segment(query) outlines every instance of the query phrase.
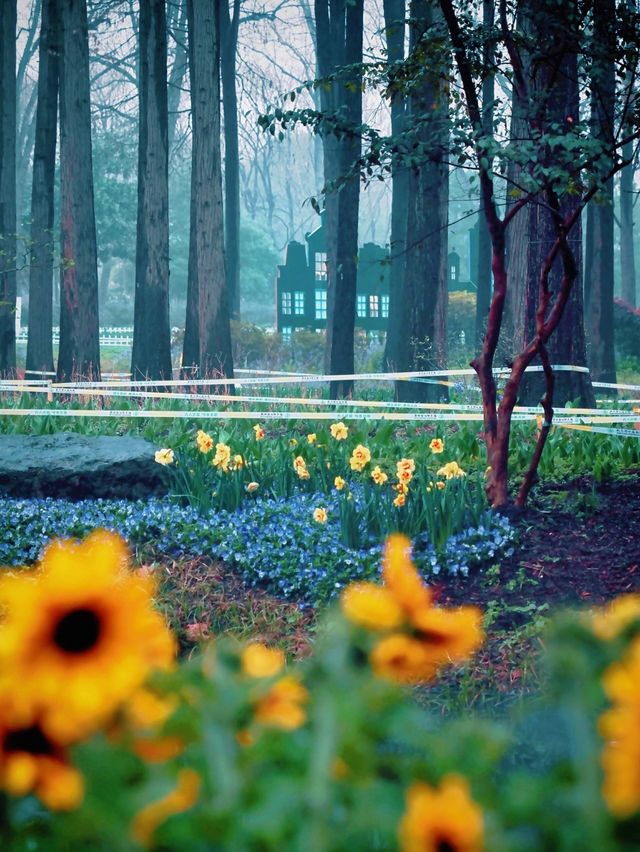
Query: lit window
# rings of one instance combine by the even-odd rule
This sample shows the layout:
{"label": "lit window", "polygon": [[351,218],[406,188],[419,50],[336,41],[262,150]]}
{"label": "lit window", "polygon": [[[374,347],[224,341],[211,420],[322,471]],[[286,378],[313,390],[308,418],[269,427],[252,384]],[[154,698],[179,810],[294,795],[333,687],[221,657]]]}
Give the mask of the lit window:
{"label": "lit window", "polygon": [[379,299],[378,295],[369,295],[369,313],[370,317],[374,318],[378,318],[379,314]]}
{"label": "lit window", "polygon": [[282,311],[283,315],[291,315],[292,311],[292,296],[290,292],[283,292],[281,297],[282,301]]}
{"label": "lit window", "polygon": [[357,317],[366,317],[366,295],[357,295]]}
{"label": "lit window", "polygon": [[450,267],[450,280],[455,281],[457,272],[455,264]]}
{"label": "lit window", "polygon": [[324,252],[316,252],[314,256],[315,258],[315,281],[327,281],[327,254]]}
{"label": "lit window", "polygon": [[305,311],[304,298],[304,291],[294,291],[294,315],[304,315]]}
{"label": "lit window", "polygon": [[292,328],[288,326],[281,328],[281,333],[283,341],[287,342],[291,341],[292,332]]}
{"label": "lit window", "polygon": [[327,319],[327,291],[323,289],[315,289],[315,319]]}
{"label": "lit window", "polygon": [[389,314],[389,305],[390,297],[387,295],[382,295],[381,300],[381,316],[384,318],[388,318]]}

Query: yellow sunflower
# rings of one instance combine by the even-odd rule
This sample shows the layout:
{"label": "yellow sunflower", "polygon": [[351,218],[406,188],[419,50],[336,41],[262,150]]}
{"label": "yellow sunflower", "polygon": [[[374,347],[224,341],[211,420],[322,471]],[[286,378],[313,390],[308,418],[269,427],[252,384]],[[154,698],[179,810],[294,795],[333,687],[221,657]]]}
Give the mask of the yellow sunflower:
{"label": "yellow sunflower", "polygon": [[469,606],[451,609],[430,606],[416,611],[412,614],[412,622],[419,634],[420,640],[428,647],[431,657],[436,664],[461,661],[470,657],[483,642],[482,614],[477,608]]}
{"label": "yellow sunflower", "polygon": [[410,616],[415,612],[423,609],[432,605],[432,594],[423,581],[413,564],[410,555],[410,540],[402,535],[396,534],[389,537],[386,541],[383,558],[383,578],[386,585],[404,611]]}
{"label": "yellow sunflower", "polygon": [[167,820],[170,816],[181,813],[193,807],[198,800],[201,784],[201,778],[195,770],[187,768],[179,771],[176,787],[160,799],[145,806],[139,811],[134,820],[131,829],[132,836],[141,846],[149,846],[153,844],[153,836],[158,827]]}
{"label": "yellow sunflower", "polygon": [[380,677],[402,684],[416,684],[429,681],[435,676],[437,668],[427,646],[418,639],[399,633],[394,633],[380,640],[374,647],[370,655],[370,661],[375,674]]}
{"label": "yellow sunflower", "polygon": [[37,720],[32,719],[24,725],[12,723],[5,717],[9,708],[6,702],[1,702],[2,719],[0,723],[0,787],[13,796],[23,796],[33,792],[50,810],[71,810],[77,807],[83,798],[84,788],[82,776],[70,763],[63,747],[48,737]]}
{"label": "yellow sunflower", "polygon": [[438,852],[445,849],[451,852],[480,852],[483,848],[483,815],[479,806],[471,798],[467,781],[461,776],[451,774],[444,777],[436,789],[423,782],[416,782],[408,789],[406,799],[407,807],[398,829],[401,852]]}
{"label": "yellow sunflower", "polygon": [[175,656],[175,643],[163,620],[152,605],[153,580],[149,577],[126,571],[127,552],[123,541],[114,535],[98,530],[83,542],[57,541],[48,546],[37,571],[10,575],[0,581],[0,604],[5,612],[0,631],[0,685],[14,692],[17,712],[27,719],[37,713],[46,735],[60,742],[74,741],[101,724],[142,683],[153,668],[170,666]]}
{"label": "yellow sunflower", "polygon": [[391,591],[383,586],[379,586],[369,582],[357,582],[349,585],[341,595],[341,607],[347,618],[354,623],[372,630],[383,630],[397,628],[403,622],[403,611]]}
{"label": "yellow sunflower", "polygon": [[294,676],[285,676],[276,682],[265,695],[256,702],[255,711],[255,720],[259,723],[269,727],[274,727],[284,730],[292,730],[301,726],[306,721],[306,712],[303,705],[308,701],[309,697],[307,690]]}

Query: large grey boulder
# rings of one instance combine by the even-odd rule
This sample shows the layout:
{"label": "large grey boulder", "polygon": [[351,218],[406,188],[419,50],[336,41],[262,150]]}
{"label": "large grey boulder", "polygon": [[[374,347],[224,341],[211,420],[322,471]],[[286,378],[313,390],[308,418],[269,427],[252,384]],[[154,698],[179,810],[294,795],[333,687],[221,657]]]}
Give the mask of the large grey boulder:
{"label": "large grey boulder", "polygon": [[74,499],[91,498],[118,498],[135,499],[168,492],[166,470],[154,461],[155,447],[145,439],[136,437],[92,436],[61,432],[44,436],[0,435],[0,494],[21,497],[57,496]]}

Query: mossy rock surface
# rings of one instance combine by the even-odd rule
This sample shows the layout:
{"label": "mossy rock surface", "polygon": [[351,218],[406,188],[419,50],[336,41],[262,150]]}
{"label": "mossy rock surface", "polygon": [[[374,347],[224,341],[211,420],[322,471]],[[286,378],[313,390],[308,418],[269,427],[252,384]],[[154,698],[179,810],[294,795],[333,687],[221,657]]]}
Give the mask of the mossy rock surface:
{"label": "mossy rock surface", "polygon": [[90,436],[64,432],[44,436],[0,435],[0,494],[18,497],[40,497],[49,496],[76,499],[103,497],[135,499],[168,493],[167,473],[154,459],[156,447],[148,441],[140,437]]}

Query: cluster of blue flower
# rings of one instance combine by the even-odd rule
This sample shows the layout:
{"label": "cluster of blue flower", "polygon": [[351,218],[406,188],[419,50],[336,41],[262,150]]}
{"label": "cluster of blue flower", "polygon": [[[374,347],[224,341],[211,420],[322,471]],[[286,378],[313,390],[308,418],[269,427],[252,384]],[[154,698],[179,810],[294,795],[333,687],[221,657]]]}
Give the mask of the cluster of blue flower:
{"label": "cluster of blue flower", "polygon": [[[178,558],[206,555],[223,560],[238,570],[247,584],[264,588],[279,596],[304,603],[315,603],[331,599],[346,584],[357,579],[377,579],[380,568],[381,544],[373,542],[359,550],[348,548],[342,541],[337,498],[299,493],[288,499],[258,499],[234,512],[214,511],[203,514],[194,508],[163,499],[145,501],[105,500],[70,501],[49,499],[27,500],[0,499],[0,565],[13,566],[35,562],[45,546],[52,537],[82,537],[97,526],[117,532],[135,549],[151,549],[156,553]],[[517,532],[505,517],[487,513],[484,523],[449,539],[444,553],[437,555],[426,537],[418,537],[414,543],[416,561],[427,579],[442,572],[466,576],[470,568],[510,552]],[[327,509],[328,523],[320,524],[313,520],[313,510],[320,503]]]}

